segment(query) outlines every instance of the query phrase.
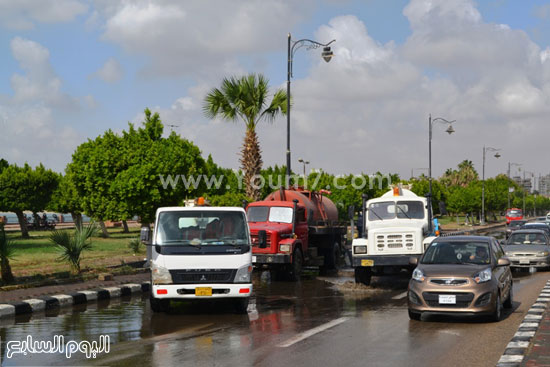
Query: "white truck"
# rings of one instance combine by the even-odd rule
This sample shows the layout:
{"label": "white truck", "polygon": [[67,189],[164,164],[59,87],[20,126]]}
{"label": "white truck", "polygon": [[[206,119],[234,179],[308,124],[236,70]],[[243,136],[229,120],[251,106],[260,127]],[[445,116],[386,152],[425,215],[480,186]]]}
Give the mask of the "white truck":
{"label": "white truck", "polygon": [[157,209],[154,230],[142,227],[141,240],[151,248],[149,262],[151,270],[151,284],[150,305],[153,312],[165,312],[169,310],[171,300],[193,300],[230,299],[238,313],[245,313],[252,290],[251,276],[252,272],[252,259],[250,233],[244,208],[234,207],[217,207],[195,206],[193,207],[166,207]]}
{"label": "white truck", "polygon": [[363,204],[364,216],[363,238],[354,239],[352,243],[352,262],[354,269],[356,282],[370,285],[372,273],[382,274],[387,267],[398,271],[404,268],[410,269],[410,257],[420,257],[435,237],[430,234],[428,215],[428,203],[426,198],[418,196],[410,190],[399,187],[395,187],[380,197],[369,200]]}

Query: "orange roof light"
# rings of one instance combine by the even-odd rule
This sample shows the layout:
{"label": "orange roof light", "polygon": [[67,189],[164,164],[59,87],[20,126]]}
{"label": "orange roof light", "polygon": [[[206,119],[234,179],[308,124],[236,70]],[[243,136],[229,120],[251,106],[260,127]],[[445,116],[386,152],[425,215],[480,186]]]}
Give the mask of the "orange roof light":
{"label": "orange roof light", "polygon": [[396,186],[397,187],[393,187],[393,196],[400,196],[400,188]]}
{"label": "orange roof light", "polygon": [[196,205],[199,206],[203,206],[205,205],[205,201],[204,197],[200,197],[196,199]]}

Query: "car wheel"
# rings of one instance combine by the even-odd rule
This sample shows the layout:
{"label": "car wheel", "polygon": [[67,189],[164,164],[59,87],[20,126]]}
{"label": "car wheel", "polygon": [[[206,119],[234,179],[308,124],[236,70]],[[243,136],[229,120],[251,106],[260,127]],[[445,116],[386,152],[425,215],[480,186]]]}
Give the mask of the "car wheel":
{"label": "car wheel", "polygon": [[151,294],[150,299],[150,304],[151,310],[155,313],[168,312],[170,307],[170,300],[168,299],[158,299],[154,297]]}
{"label": "car wheel", "polygon": [[235,312],[238,314],[246,314],[249,302],[249,297],[245,297],[243,298],[239,298],[235,300]]}
{"label": "car wheel", "polygon": [[497,294],[497,298],[495,304],[495,310],[494,310],[492,315],[491,316],[492,321],[497,322],[501,320],[502,318],[502,304],[500,294]]}
{"label": "car wheel", "polygon": [[409,309],[408,312],[409,317],[411,320],[420,321],[421,321],[421,313],[417,312],[415,312]]}
{"label": "car wheel", "polygon": [[363,267],[359,267],[355,268],[355,282],[357,283],[361,283],[367,286],[369,286],[371,282],[372,272],[373,271],[369,268]]}
{"label": "car wheel", "polygon": [[506,300],[503,305],[505,307],[503,308],[511,309],[513,306],[513,285],[511,285],[510,288],[508,296]]}

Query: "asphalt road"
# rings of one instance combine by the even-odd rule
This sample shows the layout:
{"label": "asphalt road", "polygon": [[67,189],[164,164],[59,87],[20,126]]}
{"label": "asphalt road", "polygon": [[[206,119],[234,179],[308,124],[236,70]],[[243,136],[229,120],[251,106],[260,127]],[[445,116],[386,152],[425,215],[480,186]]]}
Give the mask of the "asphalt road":
{"label": "asphalt road", "polygon": [[[514,296],[514,309],[506,312],[505,319],[497,324],[470,318],[428,317],[421,322],[408,320],[405,289],[408,279],[406,274],[374,278],[372,287],[358,287],[342,278],[304,279],[299,283],[277,282],[261,282],[258,277],[254,296],[247,315],[234,315],[227,304],[180,304],[168,314],[152,314],[146,296],[81,306],[65,310],[0,323],[1,351],[1,365],[17,365],[173,366],[445,366],[494,366],[529,308],[550,276],[550,272],[530,273],[515,273]],[[100,335],[109,335],[111,343],[109,353],[101,353],[88,360],[82,353],[75,353],[69,360],[61,353],[15,355],[7,359],[7,340],[25,340],[30,334],[36,340],[52,340],[54,335],[64,335],[65,341],[97,341]]]}

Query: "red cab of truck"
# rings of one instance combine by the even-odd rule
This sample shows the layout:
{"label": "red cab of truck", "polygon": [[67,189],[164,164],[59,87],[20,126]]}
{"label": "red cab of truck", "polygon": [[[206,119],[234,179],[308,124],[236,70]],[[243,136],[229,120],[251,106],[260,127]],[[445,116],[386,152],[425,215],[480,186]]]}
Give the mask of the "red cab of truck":
{"label": "red cab of truck", "polygon": [[519,220],[523,219],[523,213],[521,209],[515,208],[511,208],[506,210],[506,223],[510,225],[510,221],[515,220]]}
{"label": "red cab of truck", "polygon": [[291,188],[278,190],[267,196],[264,200],[248,204],[246,208],[253,248],[253,262],[256,267],[268,268],[277,271],[278,275],[293,280],[299,280],[303,265],[323,266],[329,268],[334,268],[339,256],[343,251],[343,236],[347,228],[339,224],[337,208],[331,200],[324,196],[322,192],[309,191],[301,188]]}

